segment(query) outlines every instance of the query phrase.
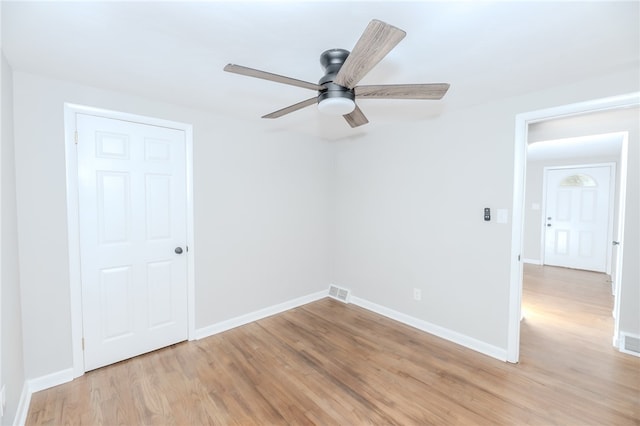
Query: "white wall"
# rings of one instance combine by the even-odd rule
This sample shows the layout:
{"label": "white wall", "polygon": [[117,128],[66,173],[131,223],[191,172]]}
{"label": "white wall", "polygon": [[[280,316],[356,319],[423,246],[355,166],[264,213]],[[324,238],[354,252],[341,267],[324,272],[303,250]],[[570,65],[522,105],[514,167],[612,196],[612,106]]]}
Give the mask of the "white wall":
{"label": "white wall", "polygon": [[2,96],[1,117],[2,128],[1,139],[1,209],[2,213],[1,228],[1,324],[1,378],[0,382],[6,386],[6,410],[1,420],[3,425],[13,424],[16,416],[19,402],[25,381],[23,358],[23,341],[20,292],[20,280],[18,266],[18,246],[15,181],[14,141],[13,128],[13,105],[12,70],[2,53],[1,92]]}
{"label": "white wall", "polygon": [[326,289],[329,283],[329,255],[328,244],[330,145],[281,132],[266,132],[260,120],[239,122],[209,113],[150,101],[118,93],[16,72],[14,76],[17,197],[24,326],[25,368],[27,378],[36,378],[72,367],[66,212],[63,103],[69,102],[193,124],[194,144],[195,275],[196,328],[201,328],[260,309]]}
{"label": "white wall", "polygon": [[[494,104],[481,109],[447,113],[435,120],[407,125],[404,129],[392,128],[380,129],[361,142],[337,145],[337,230],[335,283],[353,290],[354,295],[431,323],[466,335],[495,346],[506,345],[506,328],[502,331],[507,316],[510,226],[483,221],[483,208],[508,208],[511,192],[509,172],[513,156],[513,117],[501,114]],[[413,287],[422,289],[422,302],[413,301]]]}
{"label": "white wall", "polygon": [[[270,132],[262,120],[238,121],[203,112],[18,72],[14,73],[14,88],[17,196],[26,376],[31,379],[71,367],[71,357],[63,131],[63,102],[70,102],[190,123],[194,125],[195,195],[196,326],[200,328],[326,288],[329,282],[351,288],[356,296],[450,330],[502,350],[506,350],[508,315],[511,224],[484,223],[481,209],[511,208],[512,196],[515,115],[519,113],[639,90],[636,69],[591,80],[462,110],[447,110],[433,119],[390,126],[371,127],[362,138],[330,144],[284,132]],[[628,204],[628,214],[638,217],[637,197]],[[414,286],[423,289],[422,302],[411,300]],[[625,256],[638,256],[638,247],[625,246]],[[637,173],[629,191],[637,189]]]}
{"label": "white wall", "polygon": [[[354,295],[466,336],[479,340],[506,352],[507,342],[511,225],[483,222],[483,207],[498,208],[511,208],[513,195],[514,119],[517,114],[562,105],[638,91],[637,69],[624,72],[462,110],[446,111],[436,119],[376,131],[361,140],[337,145],[336,174],[337,207],[335,221],[337,229],[334,283],[353,289]],[[637,175],[631,175],[630,193],[635,200],[628,203],[628,217],[637,217]],[[625,246],[625,256],[638,256],[637,243]],[[415,302],[412,297],[413,287],[422,288],[422,302]],[[637,146],[629,155],[638,157]],[[637,280],[637,274],[631,273],[629,277]]]}

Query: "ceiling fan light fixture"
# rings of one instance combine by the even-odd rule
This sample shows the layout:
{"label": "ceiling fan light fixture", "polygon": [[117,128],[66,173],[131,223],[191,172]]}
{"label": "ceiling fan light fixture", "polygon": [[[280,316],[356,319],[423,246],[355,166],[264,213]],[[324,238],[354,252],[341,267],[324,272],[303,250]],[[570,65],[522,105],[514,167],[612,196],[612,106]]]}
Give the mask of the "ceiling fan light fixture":
{"label": "ceiling fan light fixture", "polygon": [[359,127],[369,122],[355,102],[356,96],[360,99],[441,99],[450,87],[448,83],[420,84],[408,84],[358,85],[362,78],[384,58],[406,35],[405,31],[374,18],[367,26],[351,52],[344,49],[329,49],[320,54],[320,63],[325,72],[317,84],[281,75],[229,63],[224,67],[224,71],[317,91],[317,95],[263,116],[268,119],[277,118],[317,103],[318,109],[321,113],[334,116],[341,115],[352,128]]}
{"label": "ceiling fan light fixture", "polygon": [[340,97],[330,97],[322,100],[318,103],[318,109],[321,113],[329,115],[345,115],[353,112],[356,106],[354,100],[348,98]]}

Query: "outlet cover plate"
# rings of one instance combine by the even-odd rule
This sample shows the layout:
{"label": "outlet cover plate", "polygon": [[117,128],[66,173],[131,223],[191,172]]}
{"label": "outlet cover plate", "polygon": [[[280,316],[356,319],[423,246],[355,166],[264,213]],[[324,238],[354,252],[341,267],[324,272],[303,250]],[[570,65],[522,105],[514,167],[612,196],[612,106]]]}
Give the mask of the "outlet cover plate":
{"label": "outlet cover plate", "polygon": [[413,294],[414,300],[419,301],[421,300],[421,289],[415,288],[413,290]]}

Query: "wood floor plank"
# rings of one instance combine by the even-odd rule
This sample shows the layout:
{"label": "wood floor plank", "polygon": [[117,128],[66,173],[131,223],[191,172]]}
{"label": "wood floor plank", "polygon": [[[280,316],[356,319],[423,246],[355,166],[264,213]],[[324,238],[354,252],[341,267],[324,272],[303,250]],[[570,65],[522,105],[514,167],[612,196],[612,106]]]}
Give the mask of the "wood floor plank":
{"label": "wood floor plank", "polygon": [[249,425],[256,424],[345,425],[491,424],[574,425],[640,425],[640,359],[612,349],[612,299],[606,274],[526,265],[523,296],[524,319],[521,325],[521,362],[516,365],[504,363],[355,306],[325,299],[204,339],[183,343],[90,372],[72,382],[33,394],[27,420],[28,425],[86,424],[91,425]]}

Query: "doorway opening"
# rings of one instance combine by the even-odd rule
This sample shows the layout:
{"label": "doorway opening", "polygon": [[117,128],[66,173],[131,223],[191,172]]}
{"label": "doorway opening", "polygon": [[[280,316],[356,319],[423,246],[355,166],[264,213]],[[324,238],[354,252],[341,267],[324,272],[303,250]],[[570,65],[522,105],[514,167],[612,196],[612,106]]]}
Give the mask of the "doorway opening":
{"label": "doorway opening", "polygon": [[[525,257],[523,251],[525,206],[525,187],[527,168],[527,149],[529,142],[531,126],[537,123],[584,115],[589,113],[620,110],[640,105],[640,93],[633,94],[568,105],[520,114],[516,118],[516,128],[514,166],[514,191],[511,270],[510,285],[509,322],[507,356],[507,361],[515,363],[519,361],[520,347],[520,323],[522,316],[523,273],[523,261]],[[616,260],[617,272],[621,273],[622,252],[619,248]],[[618,315],[615,313],[614,345],[617,341],[618,333]],[[620,227],[618,232],[621,233],[624,222],[624,209],[620,209],[619,223]],[[622,202],[624,202],[625,186],[622,179],[617,192],[623,195]],[[621,164],[617,172],[626,177],[626,164]],[[619,300],[615,301],[614,314],[619,307]],[[626,159],[626,140],[622,156]]]}
{"label": "doorway opening", "polygon": [[[613,220],[615,211],[616,166],[621,160],[622,143],[627,136],[626,132],[603,136],[591,142],[591,150],[583,144],[575,144],[568,150],[562,139],[546,147],[542,153],[530,137],[527,164],[525,199],[523,255],[524,268],[521,330],[522,334],[521,349],[528,360],[541,354],[531,346],[545,347],[548,352],[560,353],[572,350],[565,344],[570,341],[581,341],[584,351],[574,356],[587,356],[610,346],[614,331],[611,268],[612,255],[618,254],[613,250],[613,228],[619,224]],[[586,116],[565,121],[565,127],[572,128],[583,120]],[[611,161],[602,164],[596,161]]]}

